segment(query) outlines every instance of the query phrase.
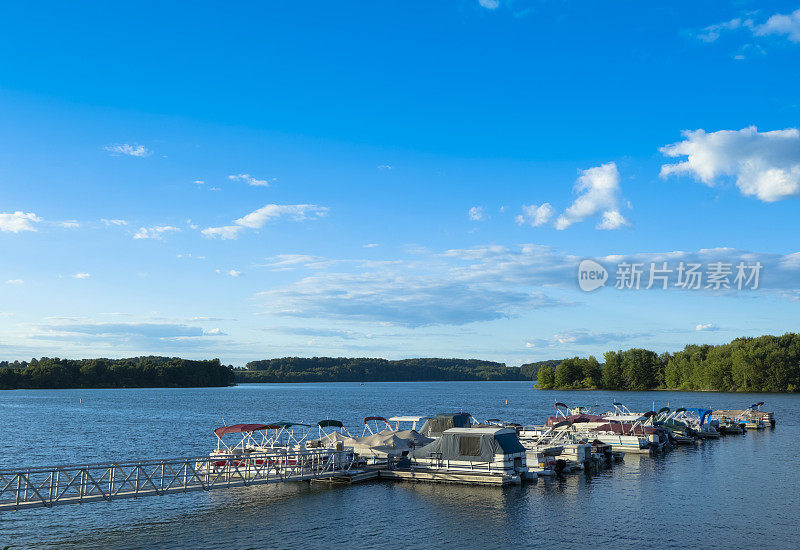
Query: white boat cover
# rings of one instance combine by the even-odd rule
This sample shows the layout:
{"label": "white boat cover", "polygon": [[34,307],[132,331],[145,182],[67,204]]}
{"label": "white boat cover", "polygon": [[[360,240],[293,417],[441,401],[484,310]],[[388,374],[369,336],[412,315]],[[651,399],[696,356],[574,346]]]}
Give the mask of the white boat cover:
{"label": "white boat cover", "polygon": [[434,441],[413,430],[392,430],[386,429],[376,434],[360,437],[349,437],[339,432],[334,432],[316,440],[312,440],[309,446],[318,446],[328,448],[334,448],[340,442],[345,447],[352,447],[354,451],[360,455],[379,458],[384,458],[389,455],[400,456],[405,453]]}

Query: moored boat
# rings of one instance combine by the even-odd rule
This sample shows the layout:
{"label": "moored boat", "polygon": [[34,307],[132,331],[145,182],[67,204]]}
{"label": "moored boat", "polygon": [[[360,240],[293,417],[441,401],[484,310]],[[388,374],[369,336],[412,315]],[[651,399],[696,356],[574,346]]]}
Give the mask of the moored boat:
{"label": "moored boat", "polygon": [[397,465],[395,477],[428,481],[441,481],[461,483],[479,483],[496,484],[519,483],[524,479],[532,479],[536,476],[528,470],[525,447],[521,443],[515,430],[502,427],[457,427],[444,430],[439,437],[430,443],[409,453],[407,461],[401,461]]}

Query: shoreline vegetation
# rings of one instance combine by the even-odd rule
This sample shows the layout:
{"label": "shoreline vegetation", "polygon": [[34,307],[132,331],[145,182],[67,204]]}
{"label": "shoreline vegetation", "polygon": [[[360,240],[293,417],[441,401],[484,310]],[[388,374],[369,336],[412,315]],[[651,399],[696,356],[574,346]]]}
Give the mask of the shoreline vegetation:
{"label": "shoreline vegetation", "polygon": [[600,364],[595,357],[565,359],[554,367],[544,366],[538,370],[536,388],[546,390],[627,390],[632,391],[655,390],[787,393],[800,391],[800,334],[787,333],[781,336],[768,336],[738,338],[727,344],[717,345],[687,345],[681,352],[660,354],[644,349],[610,351],[604,354],[605,364]]}
{"label": "shoreline vegetation", "polygon": [[29,362],[0,362],[0,389],[60,389],[93,388],[216,387],[234,385],[233,368],[221,364],[219,359],[207,360],[192,360],[153,356],[144,356],[124,359],[69,359],[49,358],[33,359]]}
{"label": "shoreline vegetation", "polygon": [[440,381],[534,381],[540,368],[545,365],[554,368],[560,361],[554,360],[525,364],[518,367],[509,367],[502,363],[472,359],[421,358],[397,360],[389,360],[378,358],[287,357],[249,362],[244,369],[234,370],[237,383],[356,382]]}
{"label": "shoreline vegetation", "polygon": [[606,352],[602,364],[594,357],[541,361],[510,368],[503,363],[473,359],[424,358],[393,360],[376,358],[288,357],[248,362],[245,369],[222,365],[219,360],[193,360],[153,356],[119,359],[84,359],[78,360],[51,358],[33,359],[29,362],[0,362],[0,389],[134,388],[173,387],[217,387],[251,383],[454,381],[535,381],[537,389],[547,390],[682,391],[767,392],[781,393],[800,391],[800,334],[788,333],[783,335],[740,338],[723,345],[688,345],[680,352],[659,354],[645,349],[632,349]]}

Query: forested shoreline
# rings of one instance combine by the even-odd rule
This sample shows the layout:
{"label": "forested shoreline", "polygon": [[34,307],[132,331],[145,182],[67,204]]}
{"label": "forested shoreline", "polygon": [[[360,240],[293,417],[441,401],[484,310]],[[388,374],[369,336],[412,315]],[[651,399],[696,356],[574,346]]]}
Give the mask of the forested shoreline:
{"label": "forested shoreline", "polygon": [[213,387],[234,385],[233,368],[221,364],[219,359],[207,360],[196,360],[151,356],[120,359],[82,359],[78,360],[50,358],[33,359],[29,362],[0,362],[0,389],[45,389],[100,388],[170,387]]}
{"label": "forested shoreline", "polygon": [[738,338],[727,344],[717,345],[687,345],[681,352],[660,354],[644,349],[610,351],[604,354],[605,363],[601,365],[595,357],[582,358],[576,357],[563,360],[554,367],[542,366],[537,373],[537,388],[566,390],[575,389],[641,390],[664,389],[690,391],[800,392],[800,334],[788,333],[781,336],[769,336]]}
{"label": "forested shoreline", "polygon": [[389,360],[378,358],[286,357],[248,362],[245,370],[235,370],[236,382],[241,383],[263,382],[270,383],[308,382],[367,382],[428,381],[513,381],[534,380],[541,364],[558,364],[558,360],[526,364],[519,367],[509,367],[502,363],[472,359],[421,358],[398,360]]}
{"label": "forested shoreline", "polygon": [[122,359],[63,359],[46,357],[25,362],[0,362],[0,389],[123,388],[146,387],[214,387],[245,383],[456,381],[536,381],[536,388],[546,390],[668,390],[693,391],[800,392],[800,334],[788,333],[783,335],[739,338],[723,345],[687,345],[681,352],[661,353],[639,348],[605,352],[602,363],[592,356],[534,362],[516,367],[497,362],[469,359],[424,358],[392,360],[378,358],[288,357],[248,362],[243,370],[221,364],[219,360],[196,360],[151,356]]}

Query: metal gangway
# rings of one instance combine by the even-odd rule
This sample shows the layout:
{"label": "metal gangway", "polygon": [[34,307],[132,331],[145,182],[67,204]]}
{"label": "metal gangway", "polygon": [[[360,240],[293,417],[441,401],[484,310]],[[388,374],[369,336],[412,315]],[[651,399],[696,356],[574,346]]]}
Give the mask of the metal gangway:
{"label": "metal gangway", "polygon": [[327,478],[357,473],[358,456],[350,450],[320,449],[278,449],[266,452],[234,453],[199,457],[149,460],[4,470],[0,470],[0,511],[114,500],[195,491]]}

